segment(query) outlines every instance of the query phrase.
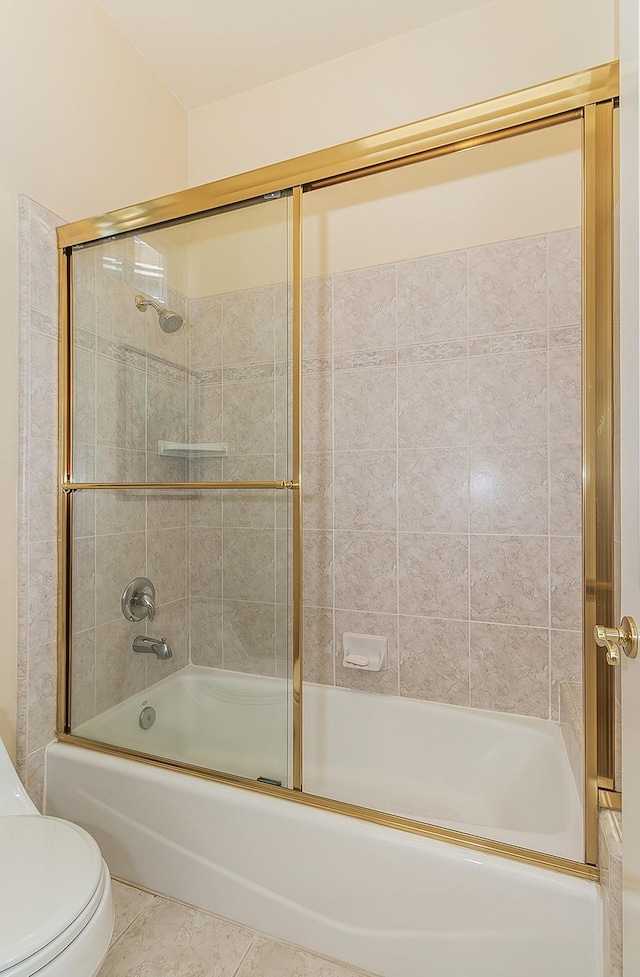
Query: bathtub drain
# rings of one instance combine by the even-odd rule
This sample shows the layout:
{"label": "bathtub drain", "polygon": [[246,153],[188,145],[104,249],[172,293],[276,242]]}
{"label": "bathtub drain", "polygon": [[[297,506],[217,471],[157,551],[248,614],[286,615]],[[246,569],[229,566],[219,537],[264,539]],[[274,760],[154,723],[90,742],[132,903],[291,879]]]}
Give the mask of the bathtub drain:
{"label": "bathtub drain", "polygon": [[145,706],[141,711],[139,718],[139,724],[142,729],[147,730],[154,724],[156,717],[156,712],[154,708],[150,706]]}

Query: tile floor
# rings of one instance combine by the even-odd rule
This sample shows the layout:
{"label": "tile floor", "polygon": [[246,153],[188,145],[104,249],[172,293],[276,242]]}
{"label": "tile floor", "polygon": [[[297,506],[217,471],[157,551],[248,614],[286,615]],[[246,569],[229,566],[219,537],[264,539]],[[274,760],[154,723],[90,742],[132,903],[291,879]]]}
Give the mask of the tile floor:
{"label": "tile floor", "polygon": [[365,972],[267,937],[256,931],[186,905],[159,896],[155,896],[129,885],[114,881],[115,923],[112,943],[99,977],[357,977],[367,977]]}

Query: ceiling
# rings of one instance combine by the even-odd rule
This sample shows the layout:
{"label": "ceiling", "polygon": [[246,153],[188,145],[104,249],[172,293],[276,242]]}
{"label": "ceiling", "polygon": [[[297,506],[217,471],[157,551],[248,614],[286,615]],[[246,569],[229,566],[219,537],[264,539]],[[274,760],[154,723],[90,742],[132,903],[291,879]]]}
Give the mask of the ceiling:
{"label": "ceiling", "polygon": [[104,9],[188,110],[246,91],[487,3],[490,0],[324,0],[316,5],[304,0],[97,0]]}

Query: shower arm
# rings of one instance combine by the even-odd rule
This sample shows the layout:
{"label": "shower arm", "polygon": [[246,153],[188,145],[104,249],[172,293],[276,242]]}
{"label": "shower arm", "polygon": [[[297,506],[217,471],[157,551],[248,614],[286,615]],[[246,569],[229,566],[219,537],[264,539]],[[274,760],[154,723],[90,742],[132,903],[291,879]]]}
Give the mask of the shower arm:
{"label": "shower arm", "polygon": [[146,298],[143,295],[139,294],[135,296],[135,304],[138,310],[142,312],[149,306],[151,307],[159,314],[163,311],[164,307],[159,303],[152,299]]}

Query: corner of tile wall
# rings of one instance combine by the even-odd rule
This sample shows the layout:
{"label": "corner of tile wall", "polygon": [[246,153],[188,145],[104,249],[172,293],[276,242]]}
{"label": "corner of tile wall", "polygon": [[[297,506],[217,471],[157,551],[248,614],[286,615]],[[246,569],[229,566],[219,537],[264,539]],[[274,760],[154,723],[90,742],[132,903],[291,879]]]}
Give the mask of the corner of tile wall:
{"label": "corner of tile wall", "polygon": [[57,246],[55,228],[65,221],[22,194],[19,198],[19,499],[18,532],[18,652],[17,769],[36,806],[42,807],[45,747],[55,738],[56,697],[57,563],[57,460],[58,454],[57,401],[58,341],[57,308]]}
{"label": "corner of tile wall", "polygon": [[623,853],[622,816],[617,812],[606,810],[599,810],[599,856],[601,879],[603,922],[603,977],[622,977],[623,972],[622,939],[622,861]]}

